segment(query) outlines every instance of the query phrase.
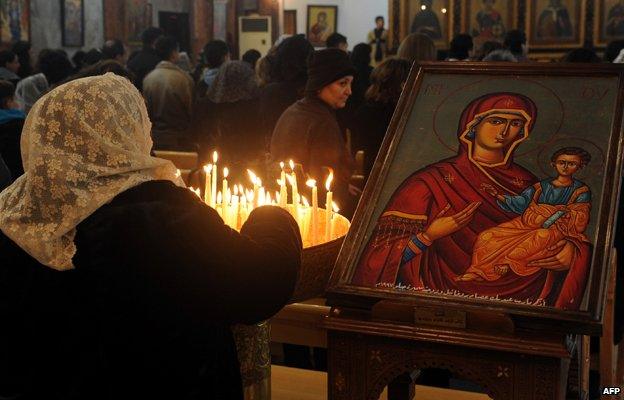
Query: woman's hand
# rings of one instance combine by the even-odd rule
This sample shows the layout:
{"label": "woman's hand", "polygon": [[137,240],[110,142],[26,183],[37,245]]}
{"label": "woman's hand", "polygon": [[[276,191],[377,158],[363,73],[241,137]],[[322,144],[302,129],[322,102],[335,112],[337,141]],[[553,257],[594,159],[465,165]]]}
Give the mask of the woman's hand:
{"label": "woman's hand", "polygon": [[557,251],[556,255],[539,260],[532,261],[526,265],[530,267],[538,267],[555,271],[567,271],[571,267],[575,253],[575,246],[570,242],[564,239],[559,241],[558,243],[548,248],[549,251]]}
{"label": "woman's hand", "polygon": [[461,211],[451,216],[445,217],[444,215],[450,208],[450,204],[446,205],[426,229],[424,233],[425,237],[431,241],[434,241],[440,238],[445,237],[465,227],[472,219],[481,202],[472,202]]}

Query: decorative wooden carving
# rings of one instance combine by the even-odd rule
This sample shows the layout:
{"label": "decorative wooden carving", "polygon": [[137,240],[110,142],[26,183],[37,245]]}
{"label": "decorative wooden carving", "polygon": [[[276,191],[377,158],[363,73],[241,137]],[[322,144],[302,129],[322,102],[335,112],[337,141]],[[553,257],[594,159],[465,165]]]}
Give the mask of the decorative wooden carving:
{"label": "decorative wooden carving", "polygon": [[[471,381],[482,387],[490,397],[496,400],[545,400],[565,398],[565,382],[570,358],[553,355],[533,355],[458,346],[447,343],[437,343],[405,339],[401,340],[359,332],[349,332],[329,330],[329,370],[328,391],[330,400],[377,400],[385,387],[400,377],[404,379],[405,375],[419,369],[442,368],[450,371],[455,378]],[[405,399],[409,398],[410,390],[405,390]],[[561,341],[557,343],[564,348],[565,344]]]}

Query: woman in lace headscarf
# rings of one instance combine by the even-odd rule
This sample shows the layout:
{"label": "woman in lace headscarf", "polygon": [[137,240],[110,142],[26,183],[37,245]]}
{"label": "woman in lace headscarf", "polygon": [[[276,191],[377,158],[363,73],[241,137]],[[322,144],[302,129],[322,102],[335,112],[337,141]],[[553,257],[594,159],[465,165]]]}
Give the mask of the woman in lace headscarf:
{"label": "woman in lace headscarf", "polygon": [[187,398],[243,399],[238,364],[229,324],[238,322],[251,323],[266,319],[282,307],[293,291],[300,261],[301,242],[296,225],[287,212],[269,206],[255,210],[241,230],[242,235],[226,227],[220,217],[183,186],[172,163],[151,156],[150,123],[142,97],[127,79],[110,74],[76,80],[54,89],[36,102],[25,123],[21,146],[25,173],[0,194],[0,259],[0,398],[88,398],[92,399]]}
{"label": "woman in lace headscarf", "polygon": [[259,164],[266,152],[265,138],[260,126],[259,103],[258,97],[259,91],[257,80],[254,70],[246,63],[242,61],[229,61],[222,65],[213,83],[207,92],[206,97],[200,100],[195,109],[196,117],[194,130],[198,136],[204,153],[209,154],[213,149],[218,149],[224,160],[237,171],[244,171]]}

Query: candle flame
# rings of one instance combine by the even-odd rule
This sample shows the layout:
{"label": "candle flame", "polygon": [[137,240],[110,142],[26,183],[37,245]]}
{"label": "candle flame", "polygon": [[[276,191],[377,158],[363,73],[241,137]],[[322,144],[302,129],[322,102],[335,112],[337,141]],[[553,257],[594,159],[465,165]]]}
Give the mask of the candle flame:
{"label": "candle flame", "polygon": [[325,186],[327,191],[329,192],[331,189],[331,183],[333,179],[333,170],[330,169],[330,172],[326,181]]}
{"label": "candle flame", "polygon": [[226,166],[223,170],[224,178],[227,178],[229,174],[229,170]]}
{"label": "candle flame", "polygon": [[271,194],[268,192],[267,191],[265,198],[265,204],[271,205],[270,204],[272,203]]}
{"label": "candle flame", "polygon": [[239,189],[237,185],[234,185],[233,188],[233,192],[235,196],[238,196],[239,192]]}
{"label": "candle flame", "polygon": [[213,163],[217,164],[216,163],[218,160],[218,155],[217,151],[214,151],[212,155],[212,156]]}
{"label": "candle flame", "polygon": [[245,195],[247,199],[249,199],[250,202],[254,200],[254,191],[252,190],[247,190],[249,189],[245,190]]}
{"label": "candle flame", "polygon": [[289,165],[291,170],[294,172],[294,165],[295,167],[293,160],[291,160],[293,159],[289,160]]}
{"label": "candle flame", "polygon": [[335,203],[337,202],[332,202],[332,207],[334,212],[337,213],[340,211],[340,210],[337,204]]}
{"label": "candle flame", "polygon": [[281,179],[277,179],[276,181],[278,185],[278,186],[282,186],[284,184],[282,180]]}
{"label": "candle flame", "polygon": [[301,196],[302,201],[305,207],[309,207],[310,205],[306,197],[305,196]]}
{"label": "candle flame", "polygon": [[178,179],[181,175],[181,173],[180,169],[176,169],[175,177],[176,176]]}
{"label": "candle flame", "polygon": [[281,200],[280,192],[278,191],[276,191],[275,194],[275,199],[276,201]]}
{"label": "candle flame", "polygon": [[283,170],[285,165],[284,162],[280,162],[279,164],[281,169]]}
{"label": "candle flame", "polygon": [[247,198],[245,194],[243,194],[241,198],[241,203],[244,205],[246,205],[247,202]]}
{"label": "candle flame", "polygon": [[211,173],[212,169],[212,164],[207,164],[203,166],[204,172],[207,174]]}
{"label": "candle flame", "polygon": [[257,186],[261,187],[262,185],[262,181],[258,176],[257,178]]}
{"label": "candle flame", "polygon": [[243,188],[242,184],[238,184],[239,193],[242,195],[244,194],[244,186]]}
{"label": "candle flame", "polygon": [[220,190],[217,195],[217,203],[220,204],[222,203],[222,193]]}
{"label": "candle flame", "polygon": [[248,174],[250,179],[253,184],[256,184],[258,178],[255,174],[254,172],[249,169],[247,169]]}
{"label": "candle flame", "polygon": [[312,188],[316,187],[316,180],[312,179],[308,179],[306,182],[306,185]]}

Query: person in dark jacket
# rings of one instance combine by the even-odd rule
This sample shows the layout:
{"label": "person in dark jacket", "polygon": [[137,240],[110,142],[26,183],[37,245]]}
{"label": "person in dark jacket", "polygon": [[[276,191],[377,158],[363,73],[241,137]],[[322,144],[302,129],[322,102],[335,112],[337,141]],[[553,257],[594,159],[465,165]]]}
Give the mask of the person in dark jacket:
{"label": "person in dark jacket", "polygon": [[0,192],[11,184],[12,180],[12,177],[10,172],[0,154]]}
{"label": "person in dark jacket", "polygon": [[24,124],[25,114],[20,109],[14,98],[15,92],[15,88],[12,83],[4,80],[0,80],[0,153],[14,180],[24,173],[22,162],[20,147],[20,141],[22,129]]}
{"label": "person in dark jacket", "polygon": [[353,145],[353,151],[365,150],[364,173],[366,177],[370,175],[375,159],[380,148],[384,137],[401,94],[403,86],[409,74],[411,62],[404,59],[387,59],[375,68],[371,76],[371,85],[366,94],[366,99],[356,112],[351,126]]}
{"label": "person in dark jacket", "polygon": [[353,158],[347,147],[336,117],[336,110],[344,108],[351,93],[351,85],[355,71],[346,53],[338,49],[326,49],[314,52],[310,58],[308,70],[308,79],[306,85],[306,96],[288,108],[279,119],[271,140],[271,156],[274,161],[279,161],[292,159],[303,166],[304,172],[318,180],[324,180],[326,174],[323,167],[330,168],[334,171],[337,202],[347,216],[353,211],[357,199],[348,192],[350,179],[353,171]]}
{"label": "person in dark jacket", "polygon": [[262,126],[268,136],[272,135],[277,122],[284,111],[298,100],[304,97],[305,87],[307,79],[307,64],[308,58],[314,49],[304,35],[295,35],[280,43],[271,59],[271,82],[262,89],[260,96],[260,110],[262,118]]}
{"label": "person in dark jacket", "polygon": [[128,69],[135,75],[135,85],[141,92],[143,81],[147,74],[152,71],[161,60],[154,48],[155,43],[158,38],[164,35],[163,29],[151,27],[143,32],[141,37],[143,44],[143,48],[139,52],[134,54],[129,60],[127,64]]}
{"label": "person in dark jacket", "polygon": [[196,119],[191,130],[197,135],[203,159],[208,161],[211,151],[217,149],[225,163],[231,166],[234,171],[243,172],[248,168],[258,170],[257,166],[265,159],[268,140],[261,130],[258,98],[259,90],[255,77],[255,73],[248,63],[241,61],[229,61],[222,65],[205,98],[200,99],[196,105],[194,115]]}
{"label": "person in dark jacket", "polygon": [[31,46],[30,42],[24,41],[16,41],[13,45],[11,50],[17,55],[19,60],[20,66],[17,74],[23,79],[33,74],[33,70],[31,60]]}
{"label": "person in dark jacket", "polygon": [[366,91],[370,85],[370,75],[374,67],[370,66],[372,47],[365,43],[359,43],[354,47],[350,57],[356,72],[352,85],[352,94],[349,98],[345,108],[338,110],[337,114],[339,123],[343,132],[350,126],[357,110],[364,101]]}
{"label": "person in dark jacket", "polygon": [[29,160],[27,175],[0,193],[0,322],[0,398],[43,399],[243,399],[239,368],[230,323],[254,323],[272,316],[289,300],[295,287],[301,256],[301,239],[294,219],[284,210],[269,206],[255,209],[239,233],[225,226],[217,212],[203,203],[180,182],[172,163],[150,156],[151,143],[148,116],[140,93],[124,78],[110,74],[76,80],[56,88],[34,105],[24,131]]}
{"label": "person in dark jacket", "polygon": [[0,51],[0,79],[9,81],[15,85],[21,78],[17,73],[19,70],[20,65],[18,57],[14,52],[8,50]]}

